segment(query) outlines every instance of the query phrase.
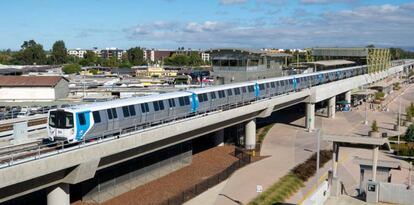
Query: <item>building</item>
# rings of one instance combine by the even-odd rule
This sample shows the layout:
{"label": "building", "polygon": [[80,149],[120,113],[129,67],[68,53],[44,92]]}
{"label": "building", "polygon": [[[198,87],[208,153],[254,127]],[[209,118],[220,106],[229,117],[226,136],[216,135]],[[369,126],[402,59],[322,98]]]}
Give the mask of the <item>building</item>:
{"label": "building", "polygon": [[121,49],[115,48],[105,48],[107,49],[102,49],[100,52],[101,58],[107,59],[112,57],[116,57],[119,60],[121,60],[123,55],[127,52]]}
{"label": "building", "polygon": [[311,57],[310,61],[329,60],[338,60],[336,59],[352,61],[357,65],[368,65],[369,72],[375,72],[383,70],[390,67],[391,63],[391,57],[389,49],[379,48],[366,48],[363,47],[359,48],[311,48]]}
{"label": "building", "polygon": [[67,97],[69,93],[69,80],[63,77],[59,76],[0,76],[0,101],[4,101],[8,102],[12,101],[17,102],[48,101],[53,101]]}
{"label": "building", "polygon": [[201,59],[206,62],[210,61],[210,54],[206,52],[201,52],[200,55],[201,55]]}
{"label": "building", "polygon": [[282,76],[283,67],[287,67],[287,60],[291,55],[283,53],[274,53],[262,50],[248,49],[224,48],[220,48],[216,49],[205,51],[210,54],[213,70],[213,76],[216,84],[225,84],[234,82],[238,82]]}
{"label": "building", "polygon": [[150,50],[145,50],[144,54],[144,58],[145,60],[153,63],[160,64],[163,60],[165,58],[169,57],[175,52],[174,50],[162,49],[152,49]]}
{"label": "building", "polygon": [[137,69],[136,72],[136,76],[139,77],[144,77],[148,78],[153,77],[159,78],[170,77],[176,77],[178,72],[178,70],[167,70],[163,68],[159,67],[149,67],[145,69]]}
{"label": "building", "polygon": [[97,48],[91,49],[85,49],[78,48],[74,49],[69,49],[68,51],[68,55],[75,56],[79,58],[84,58],[84,56],[87,52],[88,51],[92,51],[98,56],[100,56],[101,50],[100,52]]}

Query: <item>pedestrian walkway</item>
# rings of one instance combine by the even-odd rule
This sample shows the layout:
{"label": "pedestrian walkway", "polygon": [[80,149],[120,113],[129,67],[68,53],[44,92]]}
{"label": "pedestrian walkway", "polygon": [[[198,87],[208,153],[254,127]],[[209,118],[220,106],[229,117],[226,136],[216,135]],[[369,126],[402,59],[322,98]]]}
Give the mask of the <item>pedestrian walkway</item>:
{"label": "pedestrian walkway", "polygon": [[[215,199],[213,204],[213,200],[203,201],[199,198],[192,199],[189,203],[193,204],[218,205],[233,205],[237,202],[246,204],[260,194],[256,192],[258,185],[263,187],[264,191],[281,177],[288,173],[293,167],[309,158],[316,149],[316,132],[308,133],[304,128],[305,119],[303,117],[287,124],[276,123],[269,131],[262,145],[261,155],[269,155],[269,157],[247,166],[237,171],[229,178],[225,184],[220,185],[221,192],[218,194],[216,189],[211,189],[204,194]],[[364,125],[365,113],[364,109],[355,110],[351,112],[337,112],[335,119],[330,119],[325,117],[317,116],[315,123],[317,128],[321,128],[322,132],[326,134],[356,135],[367,136],[371,124],[373,120],[377,120],[381,132],[386,132],[391,135],[396,133],[391,129],[395,123],[396,115],[398,108],[395,99],[389,105],[389,112],[372,111],[368,111],[368,125]],[[359,180],[359,170],[354,171],[357,166],[352,166],[352,156],[358,156],[359,153],[347,153],[345,149],[340,149],[340,162],[348,165],[340,165],[338,172],[345,180],[350,182],[345,184],[347,189],[353,191],[355,183]],[[307,182],[305,187],[287,201],[289,203],[300,203],[311,190],[316,179],[313,177]],[[414,89],[410,88],[403,94],[401,102],[403,107],[407,106],[409,102],[414,101]],[[321,171],[321,176],[325,175],[331,163],[329,161]],[[329,148],[330,144],[326,143],[322,143],[322,148]],[[368,159],[371,153],[366,149]],[[380,157],[385,157],[382,153]],[[297,115],[301,113],[292,113]]]}

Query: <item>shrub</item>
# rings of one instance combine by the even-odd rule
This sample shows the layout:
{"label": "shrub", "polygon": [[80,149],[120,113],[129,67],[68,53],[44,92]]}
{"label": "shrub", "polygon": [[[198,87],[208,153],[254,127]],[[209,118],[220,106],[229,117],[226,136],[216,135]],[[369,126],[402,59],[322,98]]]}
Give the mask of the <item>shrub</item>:
{"label": "shrub", "polygon": [[407,142],[414,142],[414,124],[411,124],[406,131],[405,137]]}
{"label": "shrub", "polygon": [[380,100],[386,95],[382,92],[376,92],[375,94],[375,98],[376,100]]}
{"label": "shrub", "polygon": [[77,73],[81,71],[81,68],[79,64],[68,64],[64,66],[62,70],[65,74],[70,74]]}
{"label": "shrub", "polygon": [[378,121],[374,120],[371,127],[371,131],[374,132],[378,132],[379,130],[378,125],[377,127],[377,122]]}

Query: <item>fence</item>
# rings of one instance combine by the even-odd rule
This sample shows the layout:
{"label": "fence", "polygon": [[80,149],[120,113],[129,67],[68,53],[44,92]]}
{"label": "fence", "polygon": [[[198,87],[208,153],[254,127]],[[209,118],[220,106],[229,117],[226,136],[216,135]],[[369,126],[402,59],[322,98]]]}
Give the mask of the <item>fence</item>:
{"label": "fence", "polygon": [[230,176],[238,169],[252,162],[251,155],[244,150],[239,148],[235,148],[234,156],[239,159],[233,163],[224,170],[219,173],[208,178],[203,181],[196,184],[182,192],[163,201],[158,205],[177,205],[182,204],[187,201],[195,197],[203,192],[225,180]]}

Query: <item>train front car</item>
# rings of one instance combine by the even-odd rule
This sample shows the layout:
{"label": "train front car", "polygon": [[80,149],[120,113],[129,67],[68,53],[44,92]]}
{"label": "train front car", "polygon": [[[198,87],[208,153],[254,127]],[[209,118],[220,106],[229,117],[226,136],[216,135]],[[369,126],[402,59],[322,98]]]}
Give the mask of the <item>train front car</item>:
{"label": "train front car", "polygon": [[48,116],[47,128],[49,140],[52,141],[67,141],[71,142],[76,141],[81,141],[83,138],[93,125],[93,121],[90,115],[90,111],[80,112],[78,111],[76,112],[70,109],[55,109],[49,111]]}

